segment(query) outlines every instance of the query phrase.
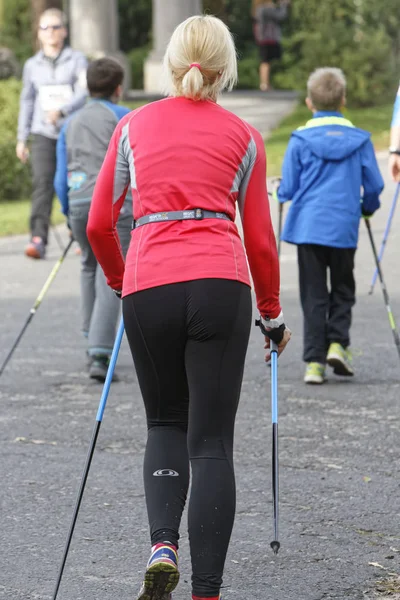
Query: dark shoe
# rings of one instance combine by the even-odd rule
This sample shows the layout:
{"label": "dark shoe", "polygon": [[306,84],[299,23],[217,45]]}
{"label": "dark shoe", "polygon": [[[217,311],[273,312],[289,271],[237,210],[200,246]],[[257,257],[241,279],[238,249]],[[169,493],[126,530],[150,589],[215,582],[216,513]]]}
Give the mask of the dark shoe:
{"label": "dark shoe", "polygon": [[36,259],[44,259],[46,251],[45,245],[41,237],[33,237],[31,241],[25,249],[25,256]]}
{"label": "dark shoe", "polygon": [[[89,377],[97,380],[101,382],[105,382],[108,370],[110,360],[109,356],[105,355],[95,355],[91,357],[91,363],[89,367]],[[114,371],[112,381],[117,381],[118,379]]]}

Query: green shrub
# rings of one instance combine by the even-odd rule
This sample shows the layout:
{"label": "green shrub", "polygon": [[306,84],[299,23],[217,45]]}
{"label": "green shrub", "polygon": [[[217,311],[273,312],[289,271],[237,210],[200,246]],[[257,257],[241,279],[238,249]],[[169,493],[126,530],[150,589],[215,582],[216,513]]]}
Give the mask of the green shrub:
{"label": "green shrub", "polygon": [[239,58],[238,65],[238,73],[239,79],[237,88],[241,89],[257,89],[259,86],[259,64],[258,51],[256,48],[255,50]]}
{"label": "green shrub", "polygon": [[31,186],[31,176],[29,166],[20,164],[15,154],[17,131],[17,126],[19,107],[19,98],[21,90],[21,83],[15,79],[10,79],[6,81],[0,81],[0,201],[26,197],[30,194]]}
{"label": "green shrub", "polygon": [[21,65],[33,54],[32,21],[31,3],[30,0],[8,0],[3,2],[3,18],[0,29],[0,45],[12,49]]}
{"label": "green shrub", "polygon": [[[380,21],[378,14],[372,19],[377,4],[370,0],[356,3],[351,0],[338,0],[334,2],[321,2],[321,0],[296,0],[292,5],[291,15],[283,41],[284,49],[282,65],[275,78],[275,82],[278,87],[290,88],[304,92],[309,74],[318,67],[329,66],[342,68],[348,80],[348,100],[354,106],[378,105],[393,97],[398,81],[395,66],[396,55],[393,38],[390,32],[391,21],[384,18],[382,11],[378,11],[382,17]],[[397,11],[389,12],[399,25]]]}
{"label": "green shrub", "polygon": [[129,52],[128,56],[128,60],[130,65],[132,79],[131,84],[132,89],[143,89],[144,83],[144,64],[149,54],[151,49],[151,45],[146,45],[141,47],[135,48]]}

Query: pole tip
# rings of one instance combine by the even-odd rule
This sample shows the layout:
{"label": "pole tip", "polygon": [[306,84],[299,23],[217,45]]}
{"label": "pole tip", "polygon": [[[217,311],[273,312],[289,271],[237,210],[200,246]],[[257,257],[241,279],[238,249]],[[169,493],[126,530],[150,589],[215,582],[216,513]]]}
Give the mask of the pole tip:
{"label": "pole tip", "polygon": [[279,551],[280,547],[280,543],[277,541],[272,541],[270,545],[275,555],[277,555]]}

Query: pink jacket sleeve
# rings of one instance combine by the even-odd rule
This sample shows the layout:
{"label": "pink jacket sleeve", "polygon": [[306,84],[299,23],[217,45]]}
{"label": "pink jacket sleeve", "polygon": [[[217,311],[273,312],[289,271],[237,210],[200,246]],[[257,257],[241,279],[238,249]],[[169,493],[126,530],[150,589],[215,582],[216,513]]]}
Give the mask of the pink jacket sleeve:
{"label": "pink jacket sleeve", "polygon": [[267,319],[275,319],[281,314],[280,297],[280,271],[275,238],[271,220],[269,202],[266,183],[266,158],[264,142],[261,136],[255,129],[251,128],[252,136],[244,162],[245,172],[239,191],[238,202],[242,220],[245,246],[251,273],[253,278],[258,308],[262,316]]}
{"label": "pink jacket sleeve", "polygon": [[129,143],[129,122],[132,112],[120,121],[111,139],[108,150],[96,183],[92,200],[87,228],[87,235],[94,253],[105,274],[109,286],[115,290],[122,290],[125,263],[116,226],[121,208],[130,184],[130,175],[129,166],[124,151],[124,144]]}

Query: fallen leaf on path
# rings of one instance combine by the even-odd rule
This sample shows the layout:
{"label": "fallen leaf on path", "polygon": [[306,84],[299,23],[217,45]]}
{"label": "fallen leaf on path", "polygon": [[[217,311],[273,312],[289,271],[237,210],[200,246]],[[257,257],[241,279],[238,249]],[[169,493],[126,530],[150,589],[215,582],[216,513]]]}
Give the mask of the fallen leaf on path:
{"label": "fallen leaf on path", "polygon": [[53,446],[57,445],[57,442],[46,441],[42,440],[29,439],[24,437],[18,437],[16,438],[15,438],[14,442],[29,443],[37,445],[53,445]]}

